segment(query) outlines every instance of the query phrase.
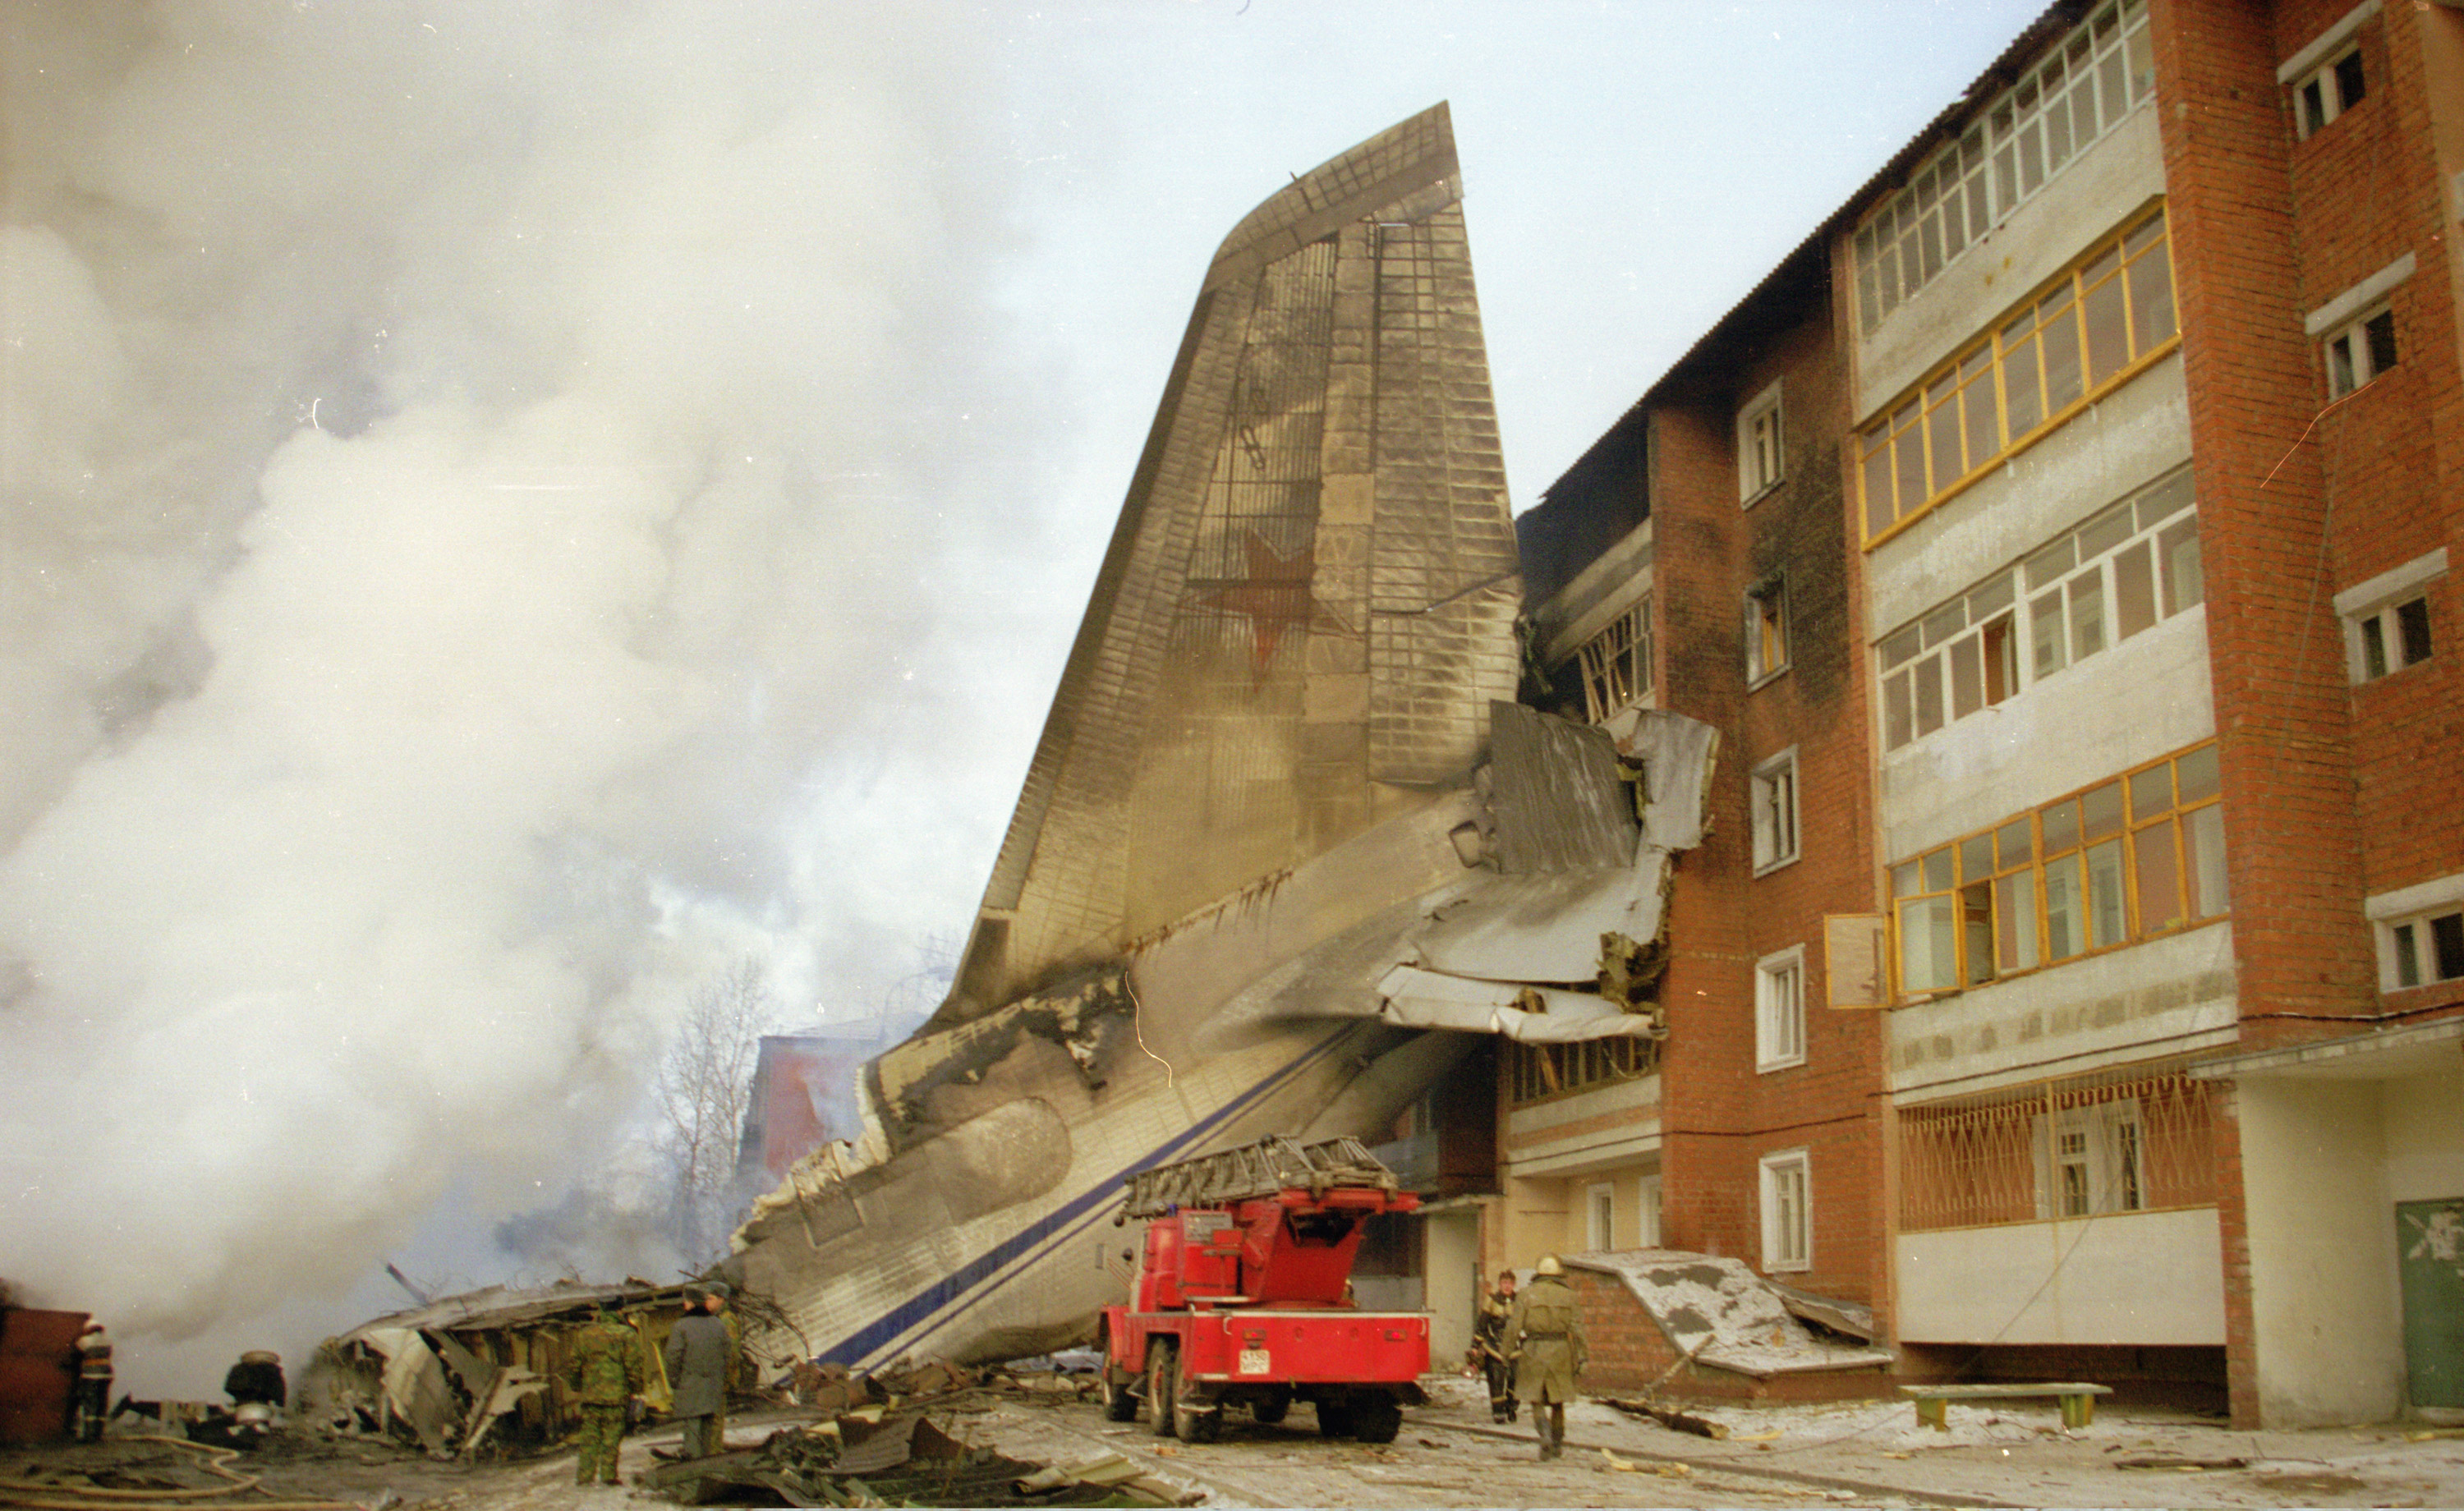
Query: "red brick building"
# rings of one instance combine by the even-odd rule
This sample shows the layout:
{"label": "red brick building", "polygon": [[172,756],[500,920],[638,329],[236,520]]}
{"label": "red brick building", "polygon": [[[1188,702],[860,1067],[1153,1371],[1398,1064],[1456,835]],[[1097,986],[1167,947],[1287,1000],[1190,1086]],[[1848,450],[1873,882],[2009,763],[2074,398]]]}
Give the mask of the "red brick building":
{"label": "red brick building", "polygon": [[1504,1082],[1501,1159],[1509,1239],[1554,1231],[1568,1248],[1662,1246],[1735,1257],[1808,1289],[1872,1305],[1906,1374],[2070,1374],[2228,1401],[2241,1422],[2357,1421],[2464,1403],[2464,753],[2455,715],[2459,266],[2449,248],[2464,194],[2464,16],[2446,5],[2057,4],[1654,386],[1521,521],[1533,648],[1560,709],[1609,726],[1638,704],[1691,713],[1724,733],[1710,841],[1679,862],[1663,995],[1671,1033],[1655,1063]]}

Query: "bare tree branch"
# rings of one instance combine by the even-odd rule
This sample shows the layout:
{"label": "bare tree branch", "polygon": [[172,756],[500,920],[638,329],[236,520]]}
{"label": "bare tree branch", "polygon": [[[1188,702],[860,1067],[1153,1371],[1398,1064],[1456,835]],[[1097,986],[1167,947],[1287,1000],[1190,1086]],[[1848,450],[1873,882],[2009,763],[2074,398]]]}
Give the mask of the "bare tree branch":
{"label": "bare tree branch", "polygon": [[732,1197],[741,1131],[749,1106],[759,1039],[771,1017],[772,1004],[762,961],[747,955],[692,994],[656,1087],[656,1104],[663,1127],[661,1143],[674,1180],[671,1216],[678,1251],[698,1263],[722,1257],[736,1204]]}

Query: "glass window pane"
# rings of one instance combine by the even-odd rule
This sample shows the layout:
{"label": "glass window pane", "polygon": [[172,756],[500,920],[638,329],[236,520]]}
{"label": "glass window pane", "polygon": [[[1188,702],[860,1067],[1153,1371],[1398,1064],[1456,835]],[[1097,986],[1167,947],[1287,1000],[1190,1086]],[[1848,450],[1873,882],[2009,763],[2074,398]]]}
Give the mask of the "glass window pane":
{"label": "glass window pane", "polygon": [[1917,734],[1921,736],[1937,731],[1944,722],[1944,705],[1940,658],[1934,655],[1915,664],[1911,670],[1914,685]]}
{"label": "glass window pane", "polygon": [[2071,580],[2068,588],[2068,605],[2071,624],[2071,659],[2075,662],[2101,651],[2104,645],[2104,615],[2102,575],[2101,569],[2092,568]]}
{"label": "glass window pane", "polygon": [[2006,330],[2002,338],[2001,365],[2008,436],[2013,442],[2035,427],[2044,416],[2036,361],[2036,344],[2030,318],[2025,318]]}
{"label": "glass window pane", "polygon": [[2177,758],[2174,763],[2178,801],[2186,806],[2215,797],[2221,789],[2217,745],[2210,745]]}
{"label": "glass window pane", "polygon": [[1960,842],[1957,846],[1961,880],[1971,883],[1991,876],[1995,868],[1993,862],[1993,835],[1988,833],[1972,836]]}
{"label": "glass window pane", "polygon": [[1910,678],[1903,672],[1887,679],[1884,685],[1885,702],[1885,749],[1896,749],[1910,742],[1914,735]]}
{"label": "glass window pane", "polygon": [[1866,513],[1866,528],[1869,536],[1880,535],[1895,522],[1889,449],[1886,443],[1877,443],[1865,455],[1863,466],[1863,489]]}
{"label": "glass window pane", "polygon": [[1900,516],[1903,518],[1916,513],[1928,494],[1925,484],[1922,441],[1913,427],[1901,430],[1896,425],[1893,444],[1895,485],[1900,504]]}
{"label": "glass window pane", "polygon": [[2130,508],[2123,507],[2105,513],[2080,528],[2077,535],[2079,558],[2082,563],[2102,554],[2133,534],[2133,515]]}
{"label": "glass window pane", "polygon": [[2098,90],[2100,98],[2100,130],[2109,129],[2127,109],[2126,85],[2123,73],[2123,55],[2118,48],[2107,53],[2101,61],[2098,77]]}
{"label": "glass window pane", "polygon": [[2140,931],[2147,933],[2176,926],[2183,918],[2173,822],[2162,821],[2134,831],[2132,842]]}
{"label": "glass window pane", "polygon": [[2028,559],[2025,567],[2030,589],[2040,587],[2067,573],[2076,562],[2073,537],[2066,536]]}
{"label": "glass window pane", "polygon": [[1970,622],[1981,624],[1989,617],[2013,603],[2014,588],[2012,575],[2006,571],[1969,592],[1966,600]]}
{"label": "glass window pane", "polygon": [[2119,277],[2109,277],[2088,289],[2084,300],[2088,361],[2087,383],[2092,387],[2101,384],[2126,364],[2129,357],[2123,286]]}
{"label": "glass window pane", "polygon": [[2114,577],[2117,639],[2124,639],[2152,625],[2157,620],[2155,587],[2149,542],[2142,539],[2115,556]]}
{"label": "glass window pane", "polygon": [[1956,390],[1947,379],[1928,394],[1927,440],[1930,447],[1930,474],[1932,490],[1939,492],[1959,479],[1967,470],[1961,455],[1960,413]]}
{"label": "glass window pane", "polygon": [[2084,948],[2084,919],[2079,869],[2079,857],[2073,853],[2048,863],[2043,872],[2045,914],[2044,952],[2047,961],[2057,961],[2079,954]]}
{"label": "glass window pane", "polygon": [[1902,988],[1910,992],[1948,990],[1957,986],[1955,899],[1947,895],[1916,899],[1899,904],[1900,963]]}
{"label": "glass window pane", "polygon": [[1927,616],[1921,622],[1926,648],[1936,648],[1967,627],[1967,622],[1964,600],[1954,602]]}
{"label": "glass window pane", "polygon": [[2022,818],[2002,826],[1995,835],[1998,867],[2007,870],[2032,862],[2034,857],[2034,841],[2030,821]]}
{"label": "glass window pane", "polygon": [[2123,823],[2123,802],[2122,784],[2118,781],[2104,784],[2082,795],[2079,800],[2083,839],[2097,841],[2118,833]]}
{"label": "glass window pane", "polygon": [[2174,307],[2168,262],[2161,236],[2153,249],[2130,262],[2124,273],[2128,285],[2134,355],[2146,353],[2174,334]]}
{"label": "glass window pane", "polygon": [[2076,311],[2065,291],[2059,308],[2045,318],[2041,338],[2044,356],[2045,384],[2044,405],[2049,413],[2057,412],[2079,398],[2083,392],[2079,327]]}
{"label": "glass window pane", "polygon": [[2046,854],[2053,855],[2076,847],[2079,837],[2079,811],[2076,799],[2067,799],[2041,810],[2042,843]]}
{"label": "glass window pane", "polygon": [[2144,491],[2137,499],[2137,520],[2139,528],[2145,529],[2189,506],[2193,499],[2193,480],[2190,471],[2184,470]]}
{"label": "glass window pane", "polygon": [[2171,616],[2203,602],[2203,576],[2196,518],[2192,517],[2167,528],[2157,539],[2163,573],[2165,613]]}
{"label": "glass window pane", "polygon": [[2211,804],[2182,815],[2180,825],[2184,855],[2184,872],[2189,890],[2189,911],[2190,918],[2201,919],[2222,915],[2229,910],[2229,893],[2225,864],[2221,805]]}
{"label": "glass window pane", "polygon": [[1955,878],[1953,851],[1948,845],[1922,857],[1921,863],[1923,878],[1927,891],[1947,891],[1954,886]]}
{"label": "glass window pane", "polygon": [[2122,943],[2127,936],[2123,865],[2123,844],[2118,838],[2089,848],[2085,853],[2088,893],[2089,944],[2094,949]]}
{"label": "glass window pane", "polygon": [[2410,923],[2396,925],[2391,931],[2395,950],[2396,981],[2398,986],[2409,987],[2421,984],[2418,945],[2416,941],[2417,926]]}
{"label": "glass window pane", "polygon": [[1955,719],[1974,712],[1982,704],[1982,684],[1978,636],[1971,634],[1962,638],[1950,647],[1948,654],[1951,687],[1951,717]]}
{"label": "glass window pane", "polygon": [[2464,976],[2464,913],[2452,913],[2431,918],[2429,928],[2432,948],[2431,952],[2439,980]]}
{"label": "glass window pane", "polygon": [[2034,678],[2041,679],[2066,666],[2064,620],[2061,607],[2061,593],[2057,590],[2034,601],[2031,605],[2031,636]]}
{"label": "glass window pane", "polygon": [[1994,405],[1994,388],[1989,354],[1984,354],[1983,371],[1969,376],[1960,391],[1967,462],[1971,468],[1981,465],[2000,449]]}
{"label": "glass window pane", "polygon": [[1922,889],[1921,885],[1920,867],[1917,862],[1911,861],[1895,865],[1891,870],[1892,894],[1895,898],[1914,895]]}
{"label": "glass window pane", "polygon": [[2141,822],[2173,806],[2171,776],[2172,764],[2167,762],[2135,774],[2128,778],[2130,817],[2133,822]]}
{"label": "glass window pane", "polygon": [[1999,970],[2007,973],[2031,969],[2038,963],[2033,871],[2023,871],[2000,878],[1994,885],[1994,918],[1996,930],[1996,963]]}
{"label": "glass window pane", "polygon": [[1915,625],[1910,625],[1882,640],[1880,649],[1881,664],[1885,670],[1895,668],[1907,660],[1921,648],[1920,628]]}
{"label": "glass window pane", "polygon": [[2372,615],[2361,621],[2360,629],[2363,647],[2365,677],[2373,680],[2387,675],[2389,670],[2382,615]]}

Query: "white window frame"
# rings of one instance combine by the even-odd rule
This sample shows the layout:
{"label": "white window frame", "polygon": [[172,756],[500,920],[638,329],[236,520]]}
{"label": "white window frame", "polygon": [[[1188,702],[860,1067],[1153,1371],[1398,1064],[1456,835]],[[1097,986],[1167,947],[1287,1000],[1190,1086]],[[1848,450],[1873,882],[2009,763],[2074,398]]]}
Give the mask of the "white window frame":
{"label": "white window frame", "polygon": [[1753,872],[1758,877],[1797,861],[1800,852],[1797,747],[1792,746],[1755,765],[1749,777]]}
{"label": "white window frame", "polygon": [[[2073,1221],[2148,1209],[2145,1124],[2137,1097],[2124,1097],[2091,1105],[2068,1107],[2035,1118],[2037,1174],[2036,1207],[2039,1220]],[[2081,1172],[2074,1204],[2063,1175],[2075,1166]],[[2066,1145],[2076,1140],[2076,1159]]]}
{"label": "white window frame", "polygon": [[1763,1269],[1765,1274],[1809,1270],[1812,1266],[1811,1176],[1808,1150],[1801,1147],[1763,1155],[1759,1163],[1758,1179]]}
{"label": "white window frame", "polygon": [[2321,353],[2330,400],[2341,399],[2357,391],[2400,363],[2391,305],[2383,302],[2327,335],[2322,343]]}
{"label": "white window frame", "polygon": [[[2066,529],[2024,558],[1942,602],[1875,643],[1878,734],[1885,754],[1906,748],[1973,713],[1989,712],[2077,663],[2205,602],[2195,500],[2188,469],[2179,469],[2133,492],[2079,525]],[[2144,565],[2155,618],[2145,624],[2130,624],[2124,590],[2125,561]],[[1973,674],[1973,684],[1963,691],[1963,665]]]}
{"label": "white window frame", "polygon": [[1661,1172],[1655,1171],[1639,1176],[1637,1182],[1638,1213],[1638,1247],[1648,1250],[1661,1247],[1661,1215],[1662,1178]]}
{"label": "white window frame", "polygon": [[[2458,873],[2368,898],[2365,910],[2373,925],[2378,948],[2381,991],[2391,992],[2439,984],[2463,977],[2438,975],[2433,926],[2451,915],[2464,914],[2464,873]],[[2404,931],[2409,930],[2415,980],[2404,980]]]}
{"label": "white window frame", "polygon": [[1594,1252],[1605,1252],[1615,1248],[1614,1237],[1615,1191],[1613,1182],[1597,1182],[1586,1186],[1584,1193],[1585,1248]]}
{"label": "white window frame", "polygon": [[1807,1059],[1807,1033],[1804,947],[1799,945],[1763,957],[1756,962],[1756,1071],[1764,1073],[1804,1064]]}
{"label": "white window frame", "polygon": [[1736,444],[1741,505],[1749,507],[1782,482],[1786,476],[1784,415],[1781,382],[1775,381],[1740,409],[1736,423]]}
{"label": "white window frame", "polygon": [[[2364,0],[2280,65],[2277,71],[2278,82],[2291,88],[2297,138],[2305,141],[2351,106],[2367,98],[2366,76],[2362,78],[2360,89],[2346,97],[2351,82],[2337,72],[2348,59],[2360,70],[2357,32],[2363,23],[2380,11],[2382,0]],[[2319,92],[2315,108],[2311,101],[2311,88],[2316,84]]]}
{"label": "white window frame", "polygon": [[1746,645],[1746,675],[1749,690],[1787,670],[1791,664],[1792,619],[1785,575],[1776,576],[1743,595],[1743,629]]}
{"label": "white window frame", "polygon": [[2420,664],[2437,650],[2433,640],[2423,657],[2408,659],[2401,610],[2421,602],[2425,618],[2431,585],[2444,576],[2448,568],[2448,552],[2442,547],[2335,595],[2334,605],[2344,626],[2349,680],[2356,685],[2376,681]]}

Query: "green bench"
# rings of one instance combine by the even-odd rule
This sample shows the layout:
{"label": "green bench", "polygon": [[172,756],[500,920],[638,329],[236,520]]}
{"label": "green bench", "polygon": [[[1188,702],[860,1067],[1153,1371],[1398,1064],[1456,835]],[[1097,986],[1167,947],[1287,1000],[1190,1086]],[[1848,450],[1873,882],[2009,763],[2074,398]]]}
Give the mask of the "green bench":
{"label": "green bench", "polygon": [[2096,1397],[2111,1393],[2110,1387],[2087,1383],[2065,1382],[2031,1384],[1938,1384],[1899,1386],[1900,1392],[1913,1400],[1918,1423],[1947,1432],[1947,1406],[1950,1402],[2050,1396],[2057,1397],[2062,1424],[2067,1429],[2081,1429],[2092,1423]]}

